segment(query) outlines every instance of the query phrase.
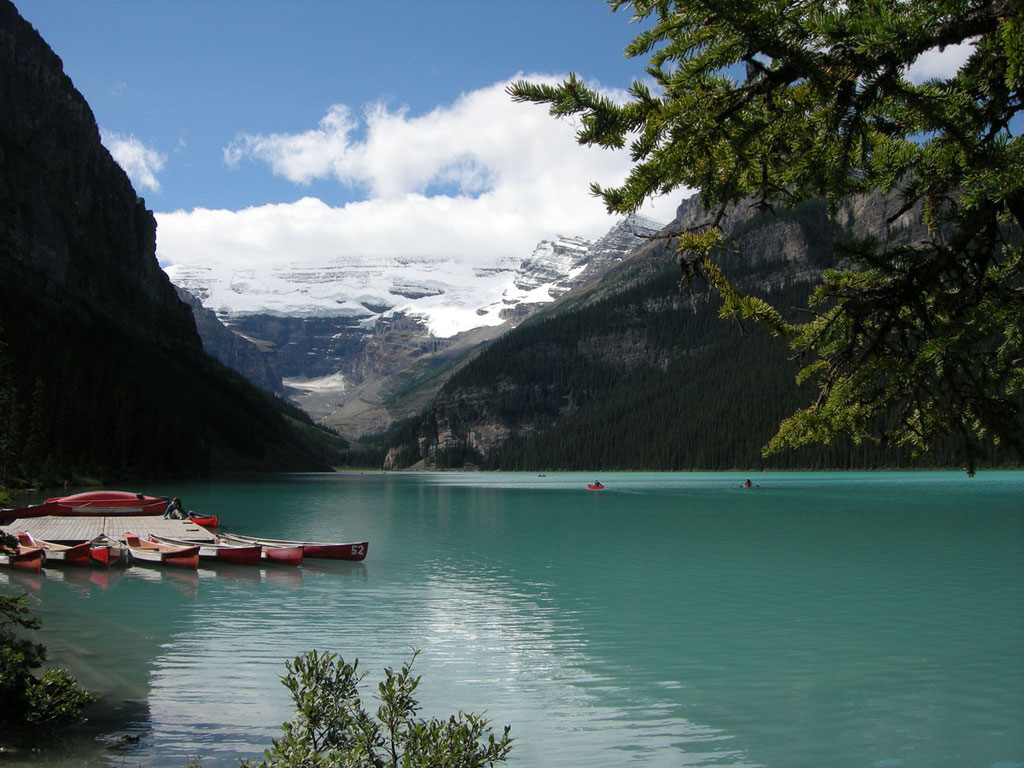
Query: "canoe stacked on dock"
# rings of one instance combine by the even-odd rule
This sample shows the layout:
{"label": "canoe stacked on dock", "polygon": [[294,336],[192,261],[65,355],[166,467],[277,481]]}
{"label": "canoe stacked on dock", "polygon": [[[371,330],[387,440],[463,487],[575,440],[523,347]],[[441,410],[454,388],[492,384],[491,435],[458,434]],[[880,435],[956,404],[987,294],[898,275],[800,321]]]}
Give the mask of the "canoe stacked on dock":
{"label": "canoe stacked on dock", "polygon": [[149,496],[139,493],[103,490],[85,492],[62,497],[53,497],[40,504],[18,509],[0,509],[0,523],[5,523],[17,519],[48,516],[115,516],[126,515],[135,516],[162,515],[166,509],[168,502],[165,498]]}

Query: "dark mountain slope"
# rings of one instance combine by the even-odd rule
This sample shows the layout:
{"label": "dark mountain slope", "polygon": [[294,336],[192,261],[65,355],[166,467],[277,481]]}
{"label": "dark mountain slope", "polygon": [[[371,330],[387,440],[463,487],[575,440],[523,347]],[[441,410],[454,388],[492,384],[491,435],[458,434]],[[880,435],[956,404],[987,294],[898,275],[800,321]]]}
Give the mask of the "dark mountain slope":
{"label": "dark mountain slope", "polygon": [[[810,401],[813,394],[793,382],[798,366],[783,343],[758,328],[722,321],[717,316],[718,302],[697,285],[695,298],[681,290],[669,238],[649,242],[596,284],[570,296],[496,342],[451,377],[427,412],[397,431],[388,456],[388,466],[399,467],[420,463],[441,467],[470,465],[506,469],[632,469],[827,468],[898,466],[906,462],[897,452],[870,445],[838,444],[762,459],[759,452],[784,418]],[[814,282],[833,261],[830,243],[839,235],[885,234],[884,219],[893,202],[880,197],[849,200],[835,221],[826,220],[824,206],[816,202],[772,215],[740,205],[731,212],[731,250],[720,257],[728,275],[747,290],[763,296],[781,309],[804,306]],[[693,201],[685,201],[669,232],[693,225],[704,215]],[[908,218],[888,233],[891,239],[920,237],[921,227]],[[936,456],[937,463],[953,464],[951,454]]]}
{"label": "dark mountain slope", "polygon": [[190,309],[180,301],[155,259],[156,222],[100,141],[92,111],[63,71],[61,61],[7,0],[0,0],[0,344],[0,483],[84,475],[105,478],[203,474],[237,470],[315,469],[328,467],[341,444],[303,423],[303,413],[259,392],[204,354]]}

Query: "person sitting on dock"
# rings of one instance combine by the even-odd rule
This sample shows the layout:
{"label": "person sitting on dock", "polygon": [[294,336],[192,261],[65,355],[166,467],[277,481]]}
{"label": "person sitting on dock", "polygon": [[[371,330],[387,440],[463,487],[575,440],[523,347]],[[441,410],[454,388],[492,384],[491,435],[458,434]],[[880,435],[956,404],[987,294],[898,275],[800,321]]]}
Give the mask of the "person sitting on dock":
{"label": "person sitting on dock", "polygon": [[186,517],[186,515],[182,508],[180,498],[174,497],[168,505],[163,515],[163,519],[182,519]]}

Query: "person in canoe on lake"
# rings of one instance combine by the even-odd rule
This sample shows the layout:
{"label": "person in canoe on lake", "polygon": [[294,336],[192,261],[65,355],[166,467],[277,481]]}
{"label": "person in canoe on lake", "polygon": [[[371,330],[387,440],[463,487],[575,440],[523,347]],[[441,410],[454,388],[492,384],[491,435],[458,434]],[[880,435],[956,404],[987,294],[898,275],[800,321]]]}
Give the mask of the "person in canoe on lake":
{"label": "person in canoe on lake", "polygon": [[168,505],[163,515],[163,519],[184,519],[187,514],[183,511],[180,498],[174,497]]}

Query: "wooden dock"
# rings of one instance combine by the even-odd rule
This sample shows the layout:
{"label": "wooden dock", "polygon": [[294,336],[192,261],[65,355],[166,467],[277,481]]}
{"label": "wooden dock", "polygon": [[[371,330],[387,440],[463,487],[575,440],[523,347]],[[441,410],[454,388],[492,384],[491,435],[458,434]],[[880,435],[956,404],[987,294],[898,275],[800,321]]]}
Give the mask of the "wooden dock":
{"label": "wooden dock", "polygon": [[211,542],[214,534],[188,520],[164,519],[158,516],[52,516],[17,519],[4,526],[0,526],[0,530],[13,534],[18,531],[24,531],[36,538],[53,542],[78,542],[92,539],[101,534],[123,542],[127,532],[143,537],[153,534],[197,542]]}

